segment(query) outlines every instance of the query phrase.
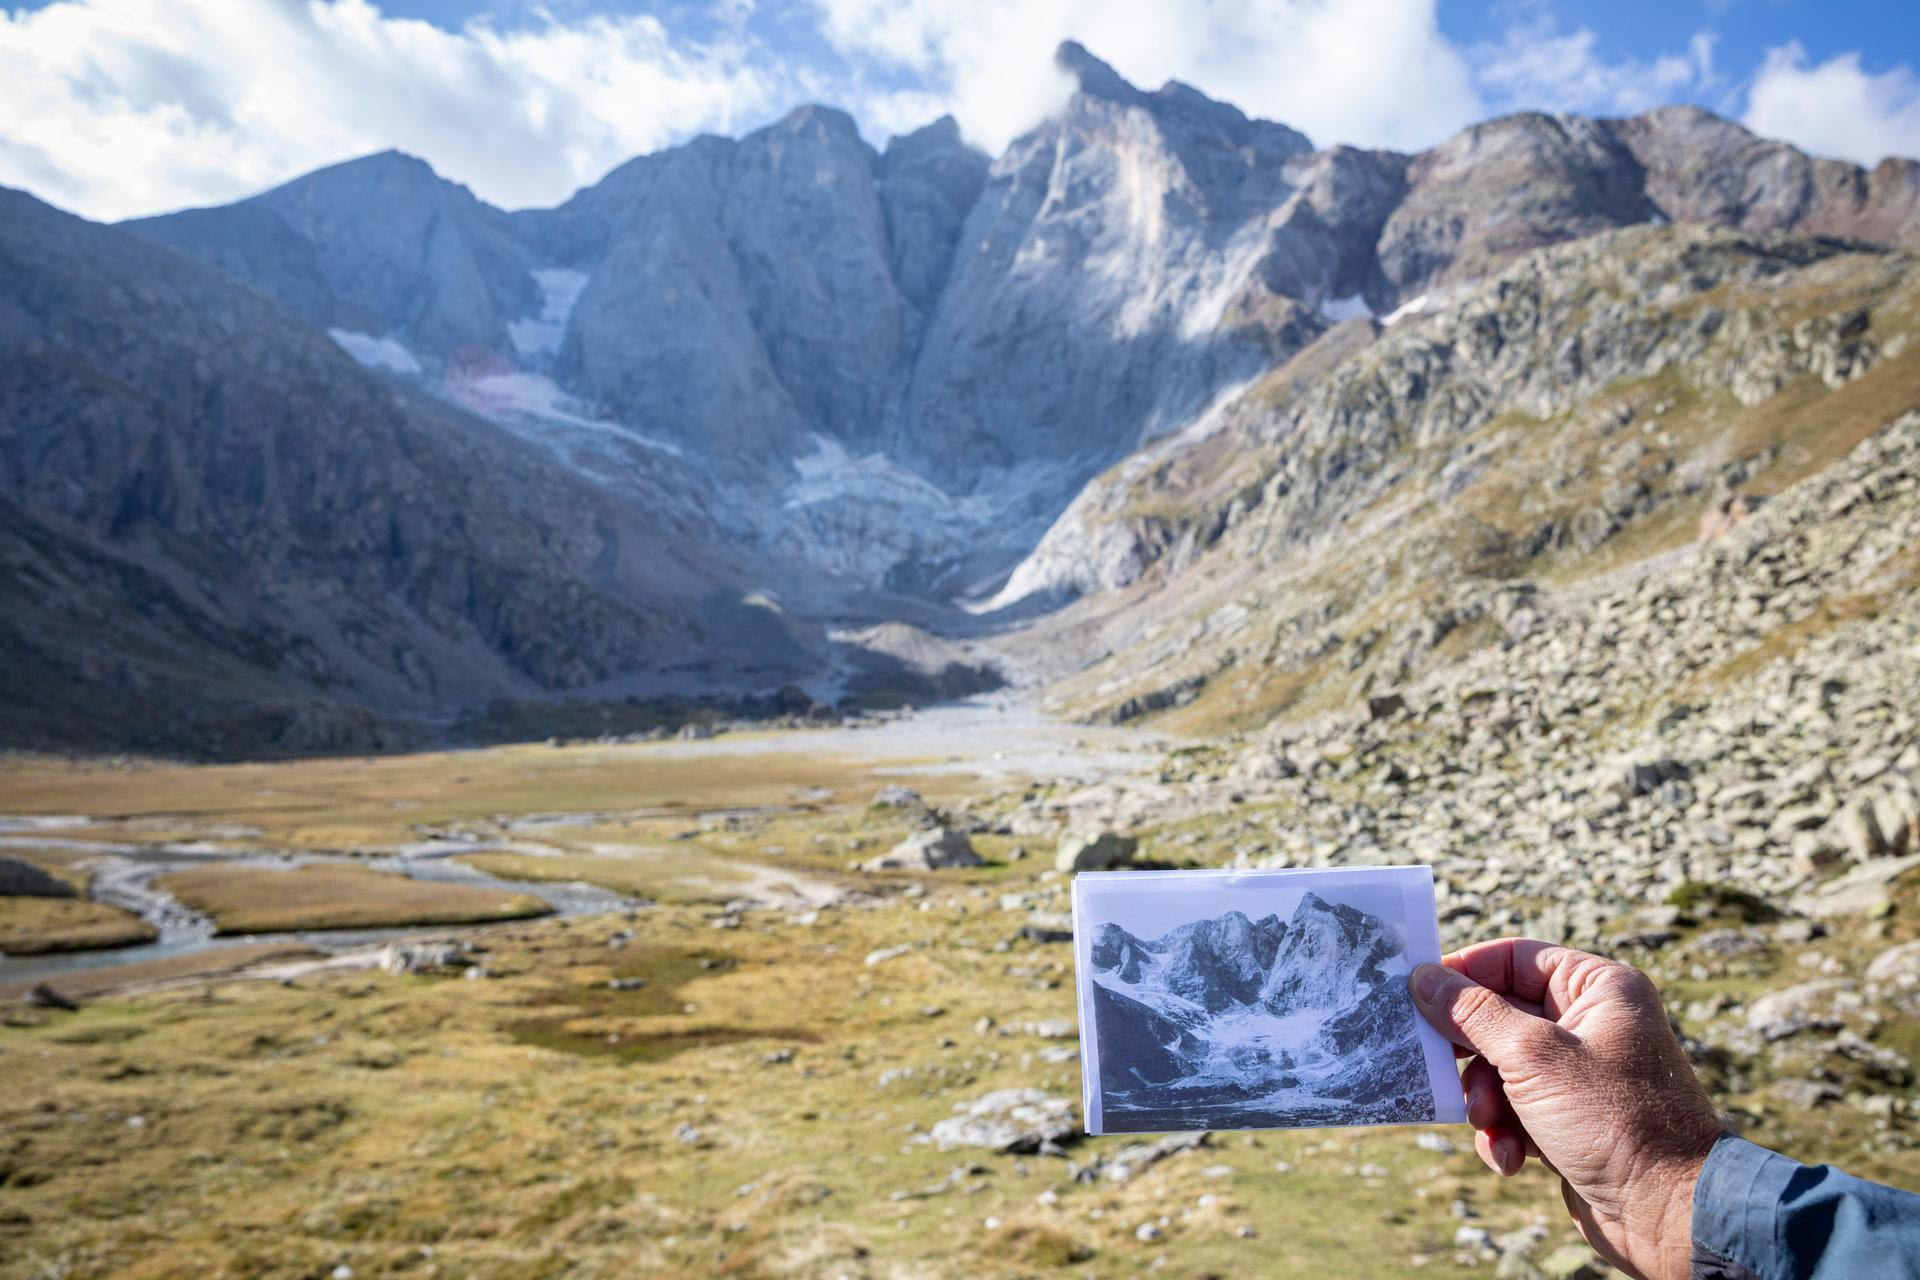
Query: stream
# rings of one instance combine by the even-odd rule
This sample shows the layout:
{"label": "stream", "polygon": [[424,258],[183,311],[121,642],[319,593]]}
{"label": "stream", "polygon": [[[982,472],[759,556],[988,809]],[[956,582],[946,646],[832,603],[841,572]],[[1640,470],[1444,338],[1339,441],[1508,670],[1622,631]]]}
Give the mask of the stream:
{"label": "stream", "polygon": [[[403,857],[357,857],[317,854],[233,853],[194,843],[139,846],[37,834],[90,820],[35,819],[29,829],[16,817],[0,819],[0,854],[11,848],[49,848],[94,855],[87,865],[94,875],[91,898],[138,914],[159,932],[154,942],[98,950],[37,955],[0,955],[0,982],[46,978],[57,974],[148,961],[251,943],[300,942],[331,954],[405,937],[444,933],[455,926],[401,926],[375,929],[302,931],[215,937],[211,920],[184,906],[153,883],[161,876],[179,868],[216,863],[227,866],[290,868],[305,865],[349,865],[394,872],[416,879],[527,893],[545,900],[560,917],[626,910],[633,902],[621,894],[580,882],[521,881],[492,876],[452,860],[451,855],[483,851],[485,843],[415,846]],[[11,834],[30,829],[34,835]]]}

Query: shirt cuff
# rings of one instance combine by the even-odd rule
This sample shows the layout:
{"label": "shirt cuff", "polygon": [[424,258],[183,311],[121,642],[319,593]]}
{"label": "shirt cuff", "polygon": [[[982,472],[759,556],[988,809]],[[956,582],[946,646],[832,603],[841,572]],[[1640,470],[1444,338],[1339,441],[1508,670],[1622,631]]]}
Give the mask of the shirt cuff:
{"label": "shirt cuff", "polygon": [[1767,1265],[1781,1256],[1778,1234],[1778,1209],[1791,1178],[1803,1167],[1796,1162],[1728,1133],[1718,1140],[1708,1156],[1694,1190],[1692,1230],[1696,1266],[1709,1259],[1728,1264],[1760,1278],[1778,1274],[1778,1268]]}

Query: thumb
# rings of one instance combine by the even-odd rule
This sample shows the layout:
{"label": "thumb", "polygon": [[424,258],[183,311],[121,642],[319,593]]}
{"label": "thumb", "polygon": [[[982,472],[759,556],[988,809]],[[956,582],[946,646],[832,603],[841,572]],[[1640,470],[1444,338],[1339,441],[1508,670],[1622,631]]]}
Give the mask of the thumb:
{"label": "thumb", "polygon": [[1497,1069],[1518,1068],[1549,1046],[1554,1038],[1554,1024],[1520,1009],[1496,992],[1443,965],[1429,963],[1418,966],[1409,979],[1413,999],[1423,1015],[1443,1036],[1473,1051]]}

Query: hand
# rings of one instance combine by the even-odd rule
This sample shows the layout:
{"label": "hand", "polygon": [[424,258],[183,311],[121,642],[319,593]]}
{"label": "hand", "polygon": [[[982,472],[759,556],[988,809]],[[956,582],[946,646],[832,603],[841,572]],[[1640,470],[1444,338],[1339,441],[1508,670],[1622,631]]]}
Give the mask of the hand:
{"label": "hand", "polygon": [[1645,1280],[1685,1280],[1691,1270],[1692,1194],[1707,1153],[1725,1130],[1674,1035],[1653,982],[1628,964],[1524,938],[1479,943],[1415,970],[1409,981],[1419,1010],[1442,1034],[1474,1055],[1461,1074],[1478,1154],[1494,1171],[1512,1177],[1532,1154],[1562,1179],[1563,1198],[1587,1242],[1615,1266]]}

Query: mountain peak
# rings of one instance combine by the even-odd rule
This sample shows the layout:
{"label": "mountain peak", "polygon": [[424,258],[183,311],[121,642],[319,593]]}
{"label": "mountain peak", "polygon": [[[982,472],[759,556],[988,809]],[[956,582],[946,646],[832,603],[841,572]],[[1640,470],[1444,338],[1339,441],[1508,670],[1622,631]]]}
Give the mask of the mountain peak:
{"label": "mountain peak", "polygon": [[1054,56],[1055,64],[1077,80],[1081,92],[1122,102],[1137,101],[1142,95],[1138,89],[1122,77],[1107,63],[1095,56],[1076,40],[1066,40],[1059,45]]}
{"label": "mountain peak", "polygon": [[798,106],[791,110],[774,125],[774,129],[783,132],[795,132],[813,127],[817,127],[842,134],[857,140],[862,140],[857,125],[847,111],[816,103]]}
{"label": "mountain peak", "polygon": [[339,174],[360,173],[371,175],[404,175],[438,180],[439,176],[430,163],[422,158],[394,148],[384,150],[353,158],[323,168],[314,172]]}

